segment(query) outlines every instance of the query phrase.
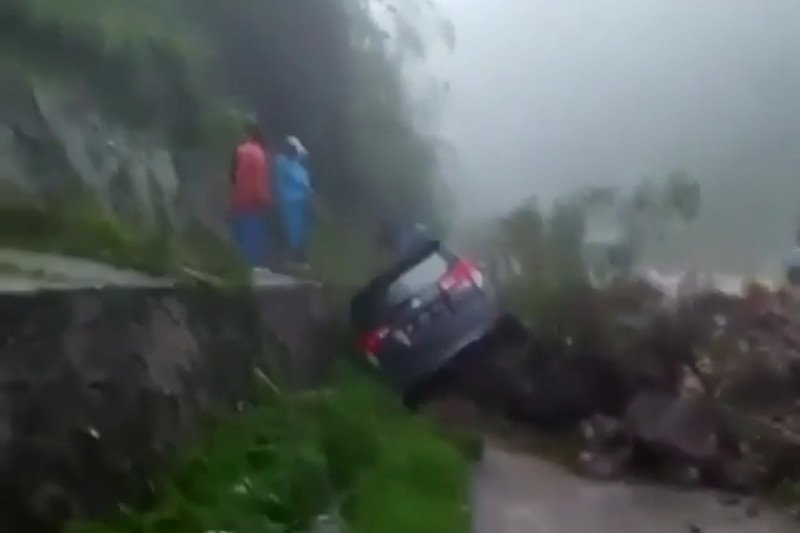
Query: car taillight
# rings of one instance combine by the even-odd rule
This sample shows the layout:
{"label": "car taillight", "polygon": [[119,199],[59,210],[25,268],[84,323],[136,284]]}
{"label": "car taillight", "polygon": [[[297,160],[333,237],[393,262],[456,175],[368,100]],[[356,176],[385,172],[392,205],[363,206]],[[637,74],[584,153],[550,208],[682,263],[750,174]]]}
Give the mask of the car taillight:
{"label": "car taillight", "polygon": [[454,293],[469,289],[473,287],[483,288],[483,275],[477,267],[471,262],[467,260],[462,260],[457,263],[443,276],[439,279],[439,286],[442,291],[448,293]]}
{"label": "car taillight", "polygon": [[388,327],[381,327],[362,334],[358,340],[358,348],[371,362],[375,362],[376,354],[380,349],[383,342],[389,334],[390,331]]}

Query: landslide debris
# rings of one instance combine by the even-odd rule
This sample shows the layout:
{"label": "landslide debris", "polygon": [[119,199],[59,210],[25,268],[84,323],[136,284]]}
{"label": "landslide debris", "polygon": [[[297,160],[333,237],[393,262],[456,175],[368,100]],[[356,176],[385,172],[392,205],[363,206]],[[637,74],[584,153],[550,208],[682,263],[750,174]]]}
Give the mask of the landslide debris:
{"label": "landslide debris", "polygon": [[566,293],[550,316],[530,330],[511,318],[462,358],[451,382],[462,397],[467,397],[483,411],[542,430],[578,433],[580,445],[574,465],[586,475],[609,479],[635,474],[686,485],[702,484],[745,492],[761,491],[800,479],[800,301],[788,292],[749,284],[737,295],[707,290],[668,295],[642,280],[599,290],[587,288]]}

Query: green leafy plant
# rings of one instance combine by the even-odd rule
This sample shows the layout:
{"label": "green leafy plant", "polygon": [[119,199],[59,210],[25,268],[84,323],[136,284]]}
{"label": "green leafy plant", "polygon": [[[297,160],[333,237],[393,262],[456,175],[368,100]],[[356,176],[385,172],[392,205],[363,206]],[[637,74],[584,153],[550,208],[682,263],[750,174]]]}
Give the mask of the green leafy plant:
{"label": "green leafy plant", "polygon": [[234,531],[238,533],[306,531],[316,517],[340,505],[348,527],[355,532],[385,533],[412,531],[443,533],[469,531],[470,516],[466,505],[469,482],[469,460],[447,439],[442,439],[429,422],[409,416],[398,400],[364,374],[344,364],[331,388],[320,392],[284,395],[269,387],[261,387],[256,404],[235,417],[217,422],[200,444],[184,455],[161,483],[155,507],[142,510],[124,509],[100,523],[73,523],[67,530],[72,533]]}

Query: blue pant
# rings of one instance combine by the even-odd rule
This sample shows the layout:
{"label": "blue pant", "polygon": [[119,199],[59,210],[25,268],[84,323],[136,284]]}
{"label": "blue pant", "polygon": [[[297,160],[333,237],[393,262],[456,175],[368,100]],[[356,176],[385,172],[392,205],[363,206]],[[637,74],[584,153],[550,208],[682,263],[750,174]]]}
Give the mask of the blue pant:
{"label": "blue pant", "polygon": [[306,199],[297,200],[283,201],[280,205],[282,224],[285,234],[286,243],[295,254],[305,255],[308,237],[308,203]]}
{"label": "blue pant", "polygon": [[263,266],[267,257],[268,237],[266,213],[261,210],[242,212],[235,212],[230,215],[230,229],[234,243],[246,261],[252,266]]}

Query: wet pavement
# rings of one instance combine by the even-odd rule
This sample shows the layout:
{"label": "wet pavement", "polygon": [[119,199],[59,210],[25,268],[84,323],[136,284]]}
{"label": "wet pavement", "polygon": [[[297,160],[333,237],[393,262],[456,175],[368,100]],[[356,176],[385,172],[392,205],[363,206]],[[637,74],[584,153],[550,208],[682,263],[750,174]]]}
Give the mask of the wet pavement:
{"label": "wet pavement", "polygon": [[557,465],[535,457],[488,446],[483,460],[477,468],[473,490],[474,533],[618,533],[625,532],[660,533],[800,533],[800,524],[777,512],[757,507],[747,502],[735,502],[723,495],[709,490],[686,491],[665,487],[631,484],[619,482],[598,482],[581,478]]}

